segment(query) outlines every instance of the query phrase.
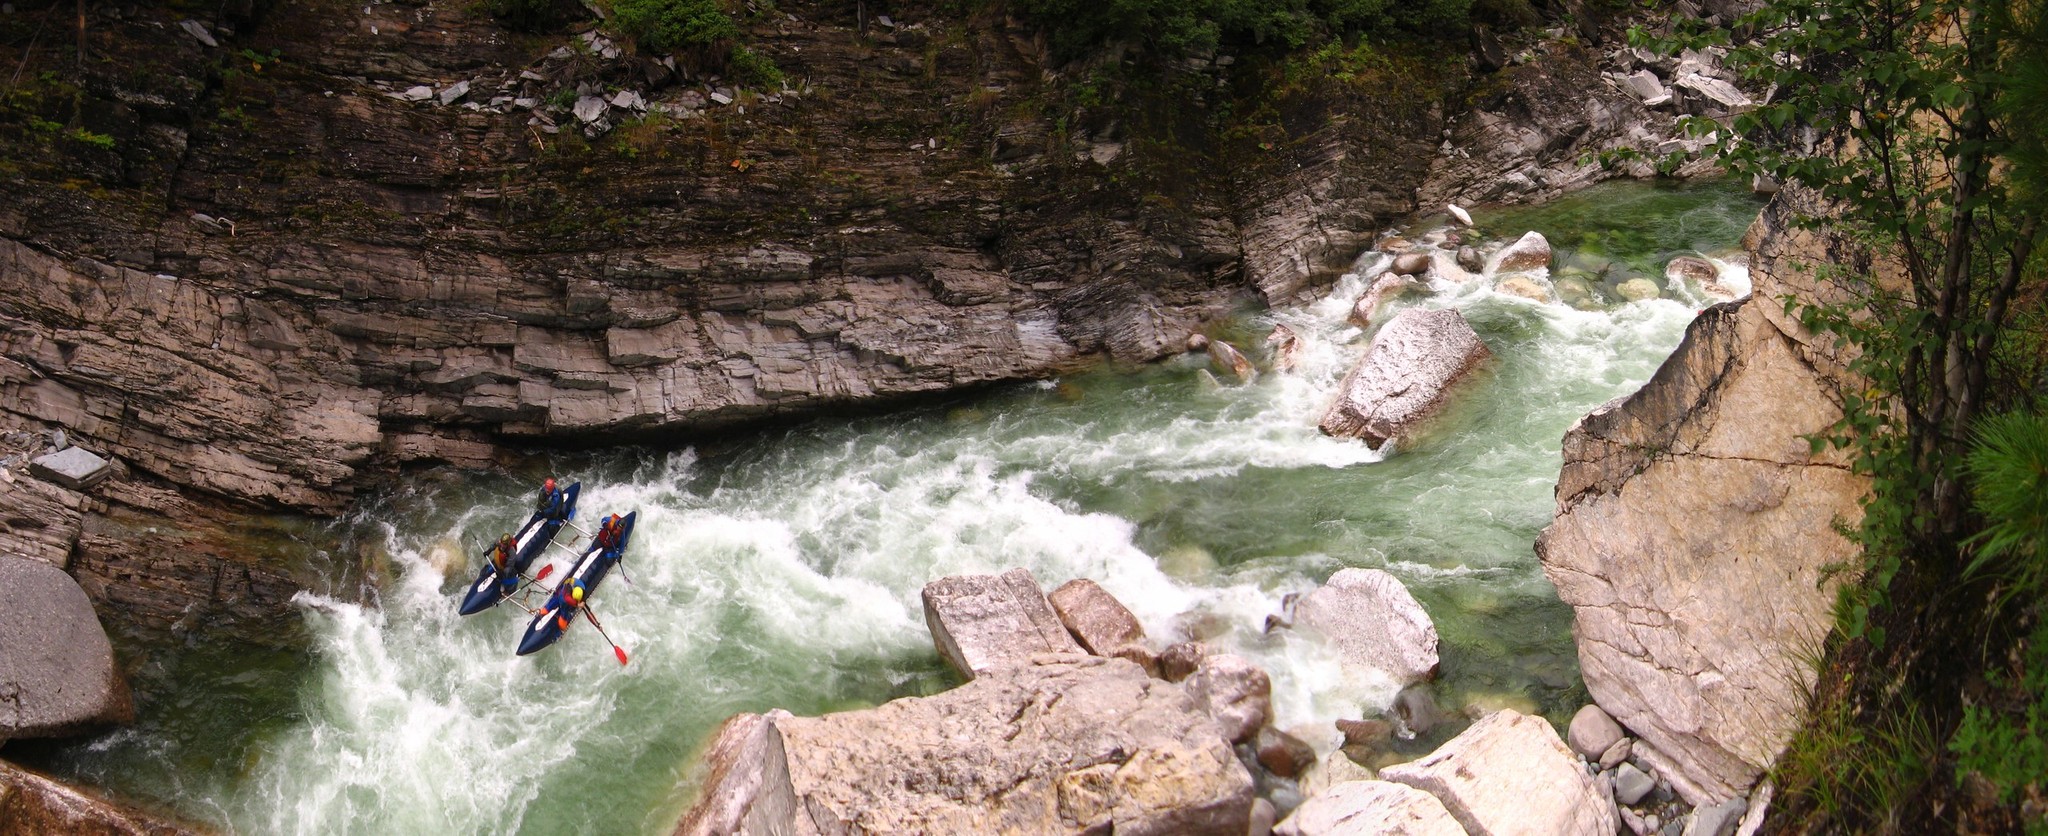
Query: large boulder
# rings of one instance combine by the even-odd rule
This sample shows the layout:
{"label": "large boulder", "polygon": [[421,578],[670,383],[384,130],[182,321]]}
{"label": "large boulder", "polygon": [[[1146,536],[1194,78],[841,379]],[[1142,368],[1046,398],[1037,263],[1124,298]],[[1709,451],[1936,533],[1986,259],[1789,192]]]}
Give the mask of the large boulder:
{"label": "large boulder", "polygon": [[1031,572],[1018,567],[1000,575],[952,576],[929,582],[922,590],[925,618],[938,652],[964,676],[972,678],[995,668],[1027,664],[1036,653],[1083,653],[1053,611]]}
{"label": "large boulder", "polygon": [[1087,652],[1100,656],[1113,656],[1119,650],[1132,645],[1143,645],[1146,638],[1143,628],[1133,613],[1092,579],[1078,578],[1069,581],[1053,591],[1047,598],[1060,621]]}
{"label": "large boulder", "polygon": [[1256,374],[1256,369],[1248,358],[1230,343],[1212,338],[1205,347],[1211,362],[1219,372],[1226,374],[1241,382],[1249,382]]}
{"label": "large boulder", "polygon": [[1538,232],[1530,231],[1515,242],[1497,251],[1489,262],[1487,272],[1491,274],[1546,269],[1552,260],[1552,249],[1545,237]]}
{"label": "large boulder", "polygon": [[111,645],[88,597],[71,576],[47,562],[0,554],[0,611],[8,614],[0,620],[0,739],[65,736],[107,724],[132,722],[133,709],[127,684],[116,666]]}
{"label": "large boulder", "polygon": [[1616,832],[1619,818],[1611,799],[1601,791],[1546,720],[1505,709],[1486,716],[1421,760],[1382,769],[1382,779],[1415,787],[1434,795],[1472,836],[1533,833],[1607,836]]}
{"label": "large boulder", "polygon": [[986,674],[957,689],[929,697],[900,699],[872,709],[810,718],[783,717],[727,725],[735,745],[714,748],[726,759],[677,833],[818,834],[862,833],[1245,834],[1254,797],[1251,776],[1216,729],[1180,686],[1150,678],[1129,661],[1074,655]]}
{"label": "large boulder", "polygon": [[1492,354],[1457,310],[1407,310],[1395,316],[1378,334],[1360,362],[1343,380],[1338,398],[1318,425],[1326,435],[1360,438],[1377,447],[1410,434],[1418,424],[1435,415],[1446,402],[1448,390]]}
{"label": "large boulder", "polygon": [[1406,785],[1378,780],[1360,780],[1338,784],[1308,799],[1274,829],[1275,836],[1345,836],[1349,834],[1373,834],[1377,836],[1462,836],[1466,832],[1434,796]]}
{"label": "large boulder", "polygon": [[0,760],[0,836],[44,836],[48,834],[93,834],[97,836],[187,836],[204,831],[120,806],[92,796],[46,776]]}
{"label": "large boulder", "polygon": [[1439,637],[1430,617],[1397,578],[1380,569],[1346,568],[1338,571],[1321,587],[1302,596],[1295,606],[1295,625],[1321,633],[1338,648],[1345,662],[1383,671],[1403,685],[1432,677],[1437,668]]}
{"label": "large boulder", "polygon": [[1825,432],[1840,416],[1831,388],[1801,340],[1768,319],[1776,305],[1744,301],[1713,306],[1695,319],[1682,344],[1639,392],[1582,418],[1564,437],[1557,517],[1538,539],[1536,550],[1562,601],[1573,607],[1579,658],[1588,691],[1600,707],[1670,760],[1672,785],[1692,804],[1709,804],[1741,794],[1771,764],[1798,724],[1815,673],[1799,660],[1819,646],[1832,623],[1830,608],[1841,576],[1828,567],[1854,564],[1856,546],[1836,532],[1859,519],[1867,483],[1837,451],[1814,452],[1806,438]]}
{"label": "large boulder", "polygon": [[1419,286],[1414,276],[1388,271],[1380,274],[1354,304],[1347,320],[1361,328],[1369,328],[1377,319],[1378,307],[1407,290]]}

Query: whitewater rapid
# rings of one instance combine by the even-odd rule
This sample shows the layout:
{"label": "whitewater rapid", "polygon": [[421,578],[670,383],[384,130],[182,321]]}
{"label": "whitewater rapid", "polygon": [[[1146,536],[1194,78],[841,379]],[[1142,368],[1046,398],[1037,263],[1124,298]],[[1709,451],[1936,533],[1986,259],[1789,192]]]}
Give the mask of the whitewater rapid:
{"label": "whitewater rapid", "polygon": [[[76,771],[165,799],[190,814],[247,833],[665,833],[691,796],[691,751],[727,715],[779,708],[812,715],[950,687],[922,618],[921,587],[939,576],[1028,568],[1047,590],[1075,577],[1094,579],[1136,613],[1156,646],[1191,636],[1252,659],[1271,673],[1276,723],[1327,747],[1331,719],[1371,715],[1394,697],[1391,681],[1346,671],[1321,643],[1264,627],[1285,601],[1346,566],[1386,568],[1411,588],[1444,637],[1438,698],[1450,711],[1476,700],[1506,700],[1561,717],[1582,701],[1567,612],[1538,568],[1529,544],[1550,518],[1560,436],[1582,414],[1648,380],[1705,301],[1673,286],[1666,298],[1586,311],[1496,293],[1486,281],[1440,287],[1389,307],[1458,307],[1498,358],[1418,448],[1388,455],[1318,433],[1316,423],[1367,340],[1345,315],[1387,256],[1371,251],[1316,302],[1252,315],[1230,326],[1240,348],[1263,362],[1263,336],[1283,324],[1302,339],[1294,371],[1263,370],[1250,385],[1218,384],[1199,353],[1140,370],[1104,370],[877,417],[819,421],[713,448],[567,455],[518,473],[416,479],[337,524],[338,553],[360,555],[326,592],[296,598],[312,643],[310,658],[287,672],[232,674],[180,699],[181,710],[198,711],[245,675],[289,691],[248,705],[285,705],[245,729],[181,726],[172,715],[75,752]],[[595,611],[633,661],[623,668],[587,623],[536,657],[511,655],[528,616],[510,605],[464,618],[455,609],[484,544],[523,521],[542,475],[583,481],[578,524],[636,509],[640,516],[623,568],[595,595]],[[182,752],[197,734],[238,734],[221,762],[196,767]],[[1713,251],[1739,236],[1741,199],[1728,199],[1730,219],[1683,248]],[[1731,283],[1748,286],[1740,263],[1720,262]]]}

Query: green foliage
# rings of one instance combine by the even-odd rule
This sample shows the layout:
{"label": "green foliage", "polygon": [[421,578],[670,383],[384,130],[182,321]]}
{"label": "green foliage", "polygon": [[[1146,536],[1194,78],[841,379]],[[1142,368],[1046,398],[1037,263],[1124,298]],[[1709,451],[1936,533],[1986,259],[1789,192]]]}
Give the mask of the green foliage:
{"label": "green foliage", "polygon": [[785,79],[784,74],[772,61],[763,55],[745,46],[735,46],[730,53],[727,64],[728,71],[735,77],[747,84],[765,87],[780,87]]}
{"label": "green foliage", "polygon": [[65,135],[72,140],[104,150],[112,150],[116,147],[114,137],[94,132],[81,128],[75,128]]}
{"label": "green foliage", "polygon": [[726,71],[743,83],[761,86],[777,86],[784,80],[783,74],[768,57],[740,43],[742,30],[719,0],[611,0],[612,22],[622,34],[632,38],[644,49],[657,53],[679,53],[689,60]]}
{"label": "green foliage", "polygon": [[1786,790],[1812,802],[1823,813],[1832,818],[1855,812],[1879,821],[1897,818],[1932,774],[1942,748],[1924,712],[1915,705],[1876,722],[1857,716],[1843,700],[1812,707],[1808,725],[1778,760],[1772,771],[1773,780]]}
{"label": "green foliage", "polygon": [[1426,35],[1462,35],[1472,0],[1193,0],[1019,0],[1016,10],[1050,32],[1055,53],[1069,59],[1106,43],[1131,43],[1166,58],[1209,53],[1224,45],[1285,51],[1297,49],[1317,39],[1401,32]]}
{"label": "green foliage", "polygon": [[659,53],[695,50],[724,53],[730,50],[741,34],[738,26],[716,0],[612,0],[613,24],[648,50]]}
{"label": "green foliage", "polygon": [[519,31],[538,32],[557,26],[577,12],[573,4],[566,4],[561,0],[489,0],[486,5],[489,12],[509,28]]}
{"label": "green foliage", "polygon": [[[1823,277],[1855,290],[1847,304],[1796,310],[1804,324],[1854,347],[1852,368],[1868,385],[1845,396],[1843,422],[1815,443],[1849,450],[1856,468],[1877,480],[1860,536],[1876,562],[1872,603],[1882,604],[1895,559],[1928,559],[1959,575],[1957,544],[1966,533],[1961,447],[1978,415],[1995,409],[1998,395],[2037,387],[2039,372],[1997,367],[2001,346],[2010,344],[2011,305],[2042,285],[2041,220],[2048,198],[2048,137],[2037,120],[2048,108],[2048,81],[2030,86],[2015,79],[2048,79],[2048,10],[2041,4],[2009,4],[1987,0],[1910,0],[1875,4],[1858,0],[1777,0],[1744,22],[1767,36],[1730,50],[1729,59],[1757,89],[1775,88],[1771,103],[1737,116],[1711,147],[1737,173],[1765,175],[1818,194],[1834,215],[1812,221],[1871,256]],[[1667,50],[1727,41],[1725,29],[1656,36],[1637,29],[1631,42]],[[1883,265],[1897,265],[1897,277],[1885,279]]]}
{"label": "green foliage", "polygon": [[2020,591],[2037,597],[2048,590],[2048,416],[2023,411],[1990,416],[1976,426],[1976,440],[1963,465],[1973,485],[1974,508],[1985,526],[1967,542],[1975,554],[1968,568],[1971,573],[1990,571],[2007,576]]}
{"label": "green foliage", "polygon": [[[2038,705],[2048,660],[2033,661],[1999,704],[1960,705],[1954,681],[1965,671],[1997,665],[2018,626],[2038,621],[2048,573],[2040,564],[2047,443],[2038,417],[1985,417],[2020,409],[2044,384],[2038,335],[2027,333],[2048,280],[2042,249],[2048,188],[2048,3],[1994,0],[1774,0],[1739,27],[1763,36],[1730,49],[1728,60],[1756,90],[1772,89],[1769,100],[1720,127],[1711,148],[1731,170],[1788,184],[1779,200],[1814,210],[1804,221],[1826,251],[1804,266],[1833,302],[1782,301],[1806,329],[1835,338],[1851,373],[1840,422],[1809,439],[1815,452],[1840,450],[1873,487],[1854,537],[1863,548],[1862,583],[1845,591],[1837,609],[1838,659],[1865,680],[1835,679],[1829,708],[1817,708],[1783,760],[1787,804],[1821,817],[1808,833],[1909,830],[1907,816],[1939,816],[1947,801],[1920,794],[1953,756],[1958,777],[1975,771],[2007,795],[2043,773]],[[1638,29],[1631,43],[1667,50],[1729,41],[1726,29],[1653,34]]]}
{"label": "green foliage", "polygon": [[[1989,781],[2004,803],[2011,803],[2030,788],[2038,793],[2048,779],[2048,724],[2048,629],[2036,629],[2028,644],[2030,648],[2018,685],[2024,701],[2012,713],[1981,705],[1966,706],[1963,718],[1947,749],[1956,756],[1956,779],[1960,785],[1972,772]],[[2048,832],[2048,821],[2030,822],[2029,833]],[[2011,684],[1995,671],[1991,677],[1994,686]]]}

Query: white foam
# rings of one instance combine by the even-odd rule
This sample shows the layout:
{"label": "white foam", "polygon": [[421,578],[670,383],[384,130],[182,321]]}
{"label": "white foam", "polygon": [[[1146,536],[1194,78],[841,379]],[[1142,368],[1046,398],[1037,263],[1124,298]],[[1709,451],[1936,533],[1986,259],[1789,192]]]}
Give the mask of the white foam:
{"label": "white foam", "polygon": [[[1506,547],[1483,555],[1393,554],[1410,534],[1363,531],[1331,539],[1330,553],[1255,557],[1189,578],[1169,576],[1143,547],[1142,523],[1083,507],[1048,486],[1167,484],[1158,501],[1170,504],[1178,487],[1258,469],[1361,468],[1413,514],[1460,520],[1478,534],[1512,541],[1545,516],[1557,436],[1575,415],[1648,379],[1693,312],[1663,299],[1590,313],[1499,294],[1478,278],[1393,302],[1391,308],[1453,306],[1508,334],[1501,377],[1540,381],[1493,421],[1548,428],[1533,440],[1467,432],[1459,443],[1479,447],[1456,475],[1377,467],[1387,459],[1357,442],[1323,437],[1314,426],[1368,341],[1345,317],[1387,256],[1369,253],[1320,300],[1256,317],[1254,332],[1285,324],[1301,339],[1295,370],[1119,413],[1018,408],[959,423],[881,421],[791,434],[781,446],[726,464],[709,479],[694,452],[646,457],[621,478],[584,477],[578,520],[639,510],[623,570],[592,599],[612,638],[632,652],[633,664],[620,669],[596,631],[580,625],[553,648],[529,658],[511,655],[528,617],[511,604],[465,619],[424,555],[437,541],[486,542],[527,511],[525,490],[449,512],[432,531],[383,531],[395,572],[372,606],[310,595],[298,599],[318,644],[319,670],[301,724],[264,743],[246,794],[228,806],[236,828],[254,832],[456,832],[571,829],[589,811],[668,803],[683,745],[731,712],[822,704],[837,681],[875,667],[916,666],[933,655],[919,597],[924,583],[946,575],[1029,568],[1047,589],[1074,577],[1092,578],[1129,606],[1158,643],[1176,639],[1193,611],[1217,627],[1212,643],[1251,658],[1271,672],[1276,720],[1284,727],[1321,727],[1386,706],[1395,688],[1382,674],[1346,669],[1327,646],[1294,632],[1262,629],[1284,599],[1341,565],[1383,565],[1417,588],[1539,589],[1543,582],[1526,551]],[[606,799],[577,799],[596,770],[611,775]],[[1056,383],[1021,387],[1050,403]],[[1182,360],[1190,390],[1197,359]],[[1126,397],[1165,398],[1151,388]]]}

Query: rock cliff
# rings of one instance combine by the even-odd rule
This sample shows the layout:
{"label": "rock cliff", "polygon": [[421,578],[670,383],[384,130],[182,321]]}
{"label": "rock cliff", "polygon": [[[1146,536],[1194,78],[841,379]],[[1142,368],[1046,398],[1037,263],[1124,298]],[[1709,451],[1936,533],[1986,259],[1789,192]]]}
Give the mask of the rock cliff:
{"label": "rock cliff", "polygon": [[1573,607],[1583,675],[1594,700],[1649,745],[1651,757],[1690,803],[1707,804],[1739,796],[1771,764],[1797,724],[1815,674],[1810,664],[1831,624],[1835,586],[1857,553],[1838,527],[1855,525],[1868,484],[1836,451],[1815,452],[1807,437],[1824,431],[1839,417],[1840,357],[1782,313],[1787,294],[1809,300],[1829,294],[1809,278],[1811,265],[1828,256],[1820,243],[1794,232],[1789,218],[1812,207],[1788,191],[1772,204],[1751,232],[1755,296],[1709,308],[1694,322],[1681,346],[1637,394],[1598,409],[1568,431],[1557,492],[1558,515],[1537,541],[1537,552],[1563,600]]}
{"label": "rock cliff", "polygon": [[[62,38],[34,42],[0,120],[0,432],[60,430],[114,463],[115,480],[52,512],[52,525],[11,535],[90,580],[167,590],[195,572],[182,553],[144,554],[111,532],[143,518],[196,542],[227,544],[231,532],[181,515],[196,504],[333,515],[395,466],[417,461],[482,466],[533,446],[686,439],[707,430],[998,381],[1046,377],[1106,357],[1140,361],[1181,349],[1189,332],[1257,297],[1278,298],[1335,276],[1386,221],[1410,210],[1441,118],[1428,90],[1343,90],[1290,99],[1282,143],[1243,160],[1217,139],[1227,125],[1172,95],[1134,93],[1123,119],[1073,104],[1066,91],[1093,66],[1054,63],[1039,36],[1013,20],[898,9],[887,26],[840,4],[791,2],[748,23],[747,37],[789,80],[758,90],[605,40],[583,23],[540,35],[507,32],[477,4],[452,0],[356,5],[304,0],[246,0],[207,10],[88,6],[82,66]],[[1241,68],[1220,58],[1174,69],[1219,102]],[[19,18],[63,17],[71,7],[30,3]],[[282,597],[257,593],[252,619],[276,613]]]}

